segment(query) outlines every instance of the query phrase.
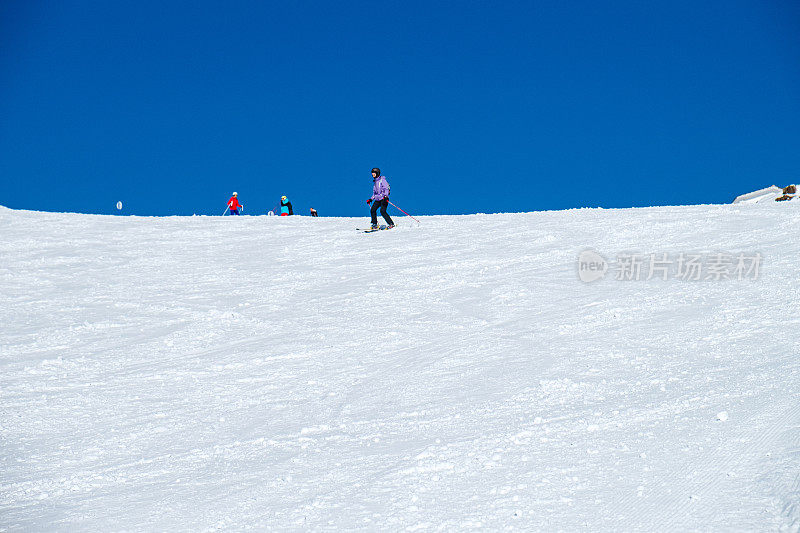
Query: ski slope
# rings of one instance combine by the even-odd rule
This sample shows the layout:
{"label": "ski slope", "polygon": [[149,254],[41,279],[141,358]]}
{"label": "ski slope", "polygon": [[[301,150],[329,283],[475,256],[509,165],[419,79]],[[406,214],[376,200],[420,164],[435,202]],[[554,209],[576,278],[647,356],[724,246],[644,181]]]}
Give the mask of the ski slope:
{"label": "ski slope", "polygon": [[[0,210],[0,531],[114,531],[309,530],[782,531],[800,531],[800,351],[798,345],[800,246],[800,203],[764,204],[423,217],[420,225],[398,215],[395,230],[362,235],[367,218],[251,217],[121,217]],[[675,274],[627,279],[618,256],[655,254],[673,260],[682,254],[762,256],[758,275],[684,279]],[[588,249],[609,262],[606,276],[588,284],[579,278],[578,256]]]}

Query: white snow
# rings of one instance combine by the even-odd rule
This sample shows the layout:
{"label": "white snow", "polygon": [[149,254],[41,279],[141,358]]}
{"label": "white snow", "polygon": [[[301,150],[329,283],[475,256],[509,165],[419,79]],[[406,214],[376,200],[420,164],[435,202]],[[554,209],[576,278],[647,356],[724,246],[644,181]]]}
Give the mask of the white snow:
{"label": "white snow", "polygon": [[[370,234],[355,232],[367,219],[291,217],[115,217],[0,210],[0,530],[369,530],[791,531],[800,529],[800,366],[798,343],[800,244],[796,238],[800,203],[765,204],[424,217],[420,226],[400,216],[398,229]],[[710,275],[718,255],[761,257],[760,270],[741,276]],[[652,277],[616,276],[629,256],[668,259],[670,270]],[[589,249],[610,267],[589,283],[579,279],[578,258]],[[680,277],[674,272],[681,254],[702,256],[703,278]]]}
{"label": "white snow", "polygon": [[[733,203],[738,204],[742,203],[747,204],[773,202],[777,199],[784,196],[783,189],[773,184],[772,186],[738,196]],[[794,201],[798,200],[798,195],[790,195],[792,197],[785,201]]]}

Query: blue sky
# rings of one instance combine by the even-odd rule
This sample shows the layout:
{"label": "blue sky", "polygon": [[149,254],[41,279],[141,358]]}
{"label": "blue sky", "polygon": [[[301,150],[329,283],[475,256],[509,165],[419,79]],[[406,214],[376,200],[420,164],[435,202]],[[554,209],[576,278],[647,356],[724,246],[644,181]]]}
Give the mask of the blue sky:
{"label": "blue sky", "polygon": [[234,189],[250,214],[263,214],[287,194],[299,214],[313,206],[324,216],[367,215],[372,166],[380,166],[392,185],[392,201],[415,215],[730,202],[738,194],[770,185],[800,182],[800,3],[793,1],[570,2],[290,1],[171,2],[140,0],[107,2],[8,0],[0,3],[0,205],[23,209],[115,214],[117,200],[124,203],[123,215],[220,214]]}

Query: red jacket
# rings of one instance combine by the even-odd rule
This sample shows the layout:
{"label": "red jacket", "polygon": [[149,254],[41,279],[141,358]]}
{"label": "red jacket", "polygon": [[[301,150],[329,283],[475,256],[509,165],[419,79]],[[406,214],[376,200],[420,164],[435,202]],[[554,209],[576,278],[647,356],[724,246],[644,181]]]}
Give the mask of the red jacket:
{"label": "red jacket", "polygon": [[228,203],[228,206],[230,210],[238,210],[238,208],[242,205],[238,203],[238,199],[236,196],[232,196]]}

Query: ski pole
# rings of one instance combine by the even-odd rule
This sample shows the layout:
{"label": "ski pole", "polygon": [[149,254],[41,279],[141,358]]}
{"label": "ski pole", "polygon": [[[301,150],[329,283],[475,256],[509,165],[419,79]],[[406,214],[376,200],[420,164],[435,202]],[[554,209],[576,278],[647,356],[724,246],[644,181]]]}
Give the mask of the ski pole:
{"label": "ski pole", "polygon": [[388,203],[393,206],[399,210],[403,213],[411,218],[421,224],[421,223],[419,220],[412,216],[408,213],[387,199]]}
{"label": "ski pole", "polygon": [[229,209],[229,208],[227,205],[226,208],[222,215],[223,216],[225,216]]}

